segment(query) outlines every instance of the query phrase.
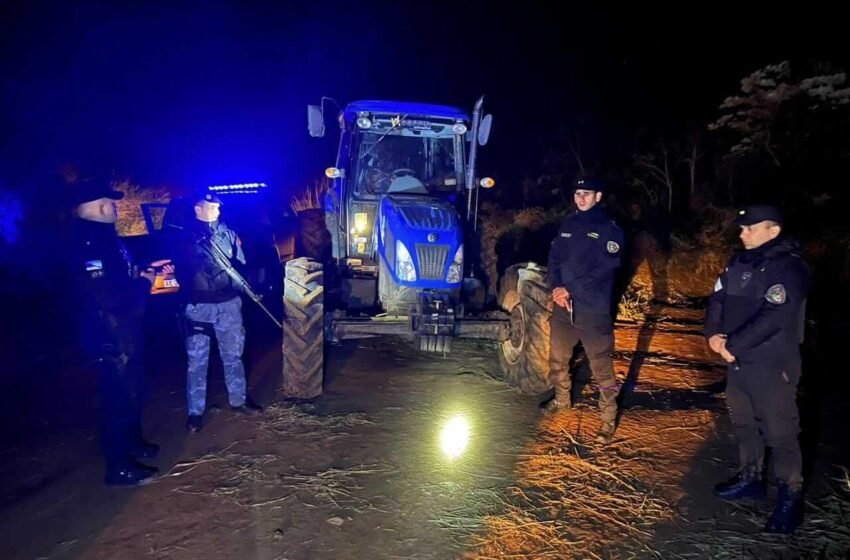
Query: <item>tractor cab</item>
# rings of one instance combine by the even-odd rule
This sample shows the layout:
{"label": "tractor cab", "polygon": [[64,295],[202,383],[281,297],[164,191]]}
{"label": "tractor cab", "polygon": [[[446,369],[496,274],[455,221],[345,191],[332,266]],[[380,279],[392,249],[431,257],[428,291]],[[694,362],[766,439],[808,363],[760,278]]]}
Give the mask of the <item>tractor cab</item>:
{"label": "tractor cab", "polygon": [[[336,165],[325,172],[333,182],[324,200],[325,222],[331,236],[332,252],[342,282],[343,304],[347,309],[377,307],[391,315],[406,315],[417,304],[424,289],[452,304],[457,304],[463,280],[465,235],[470,226],[463,218],[465,202],[469,220],[470,182],[475,188],[471,145],[486,139],[490,124],[489,116],[479,127],[483,134],[472,135],[472,118],[463,110],[449,106],[385,101],[358,101],[348,105],[339,115],[341,135]],[[309,112],[311,134],[320,136],[325,132],[321,108],[313,106]],[[480,113],[473,116],[480,122]]]}

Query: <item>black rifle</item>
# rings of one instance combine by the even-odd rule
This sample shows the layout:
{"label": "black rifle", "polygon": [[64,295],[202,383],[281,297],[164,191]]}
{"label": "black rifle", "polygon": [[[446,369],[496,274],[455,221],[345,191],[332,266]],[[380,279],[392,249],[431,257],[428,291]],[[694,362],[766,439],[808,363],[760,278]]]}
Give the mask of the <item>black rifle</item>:
{"label": "black rifle", "polygon": [[213,240],[210,236],[204,236],[196,241],[203,250],[224,270],[233,281],[236,286],[240,289],[262,309],[280,329],[283,329],[282,325],[272,313],[262,304],[260,295],[256,294],[248,283],[234,267],[230,260]]}

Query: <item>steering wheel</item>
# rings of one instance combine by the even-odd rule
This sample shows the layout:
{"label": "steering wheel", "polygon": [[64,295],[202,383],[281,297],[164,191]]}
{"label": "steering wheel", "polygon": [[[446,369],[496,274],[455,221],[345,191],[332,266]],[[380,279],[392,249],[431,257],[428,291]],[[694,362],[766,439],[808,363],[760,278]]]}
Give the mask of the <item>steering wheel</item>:
{"label": "steering wheel", "polygon": [[[410,176],[416,176],[416,171],[409,168],[400,168],[393,170],[390,174],[378,168],[369,168],[366,172],[366,180],[364,183],[364,190],[368,193],[373,195],[381,192],[386,192],[393,180],[399,177]],[[386,186],[379,186],[385,182]]]}
{"label": "steering wheel", "polygon": [[[368,168],[365,173],[365,179],[363,183],[364,190],[369,194],[374,195],[385,190],[388,186],[389,182],[391,182],[391,175],[378,168]],[[387,187],[379,187],[383,182],[388,182]]]}

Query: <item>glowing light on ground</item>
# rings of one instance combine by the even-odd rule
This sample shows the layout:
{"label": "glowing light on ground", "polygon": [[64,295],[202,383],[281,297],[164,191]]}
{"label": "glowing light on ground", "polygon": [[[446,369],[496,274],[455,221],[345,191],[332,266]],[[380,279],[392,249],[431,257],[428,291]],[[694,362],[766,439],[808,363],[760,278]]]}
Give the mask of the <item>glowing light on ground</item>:
{"label": "glowing light on ground", "polygon": [[468,444],[470,436],[470,429],[469,422],[462,416],[454,416],[443,428],[440,435],[440,444],[443,452],[449,459],[454,459],[460,456],[465,450]]}

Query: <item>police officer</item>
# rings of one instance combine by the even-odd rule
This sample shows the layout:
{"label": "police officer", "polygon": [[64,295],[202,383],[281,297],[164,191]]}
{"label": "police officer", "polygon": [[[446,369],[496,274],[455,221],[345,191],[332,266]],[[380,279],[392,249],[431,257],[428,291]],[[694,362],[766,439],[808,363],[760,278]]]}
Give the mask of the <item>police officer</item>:
{"label": "police officer", "polygon": [[100,423],[101,445],[106,464],[105,482],[108,486],[129,487],[145,484],[157,474],[157,469],[141,464],[136,460],[154,458],[158,454],[159,446],[145,441],[141,434],[141,416],[144,375],[143,366],[143,317],[145,302],[155,278],[153,270],[138,271],[115,229],[117,210],[115,202],[123,197],[123,193],[112,190],[108,183],[86,182],[72,187],[71,196],[75,219],[72,231],[71,269],[82,297],[75,299],[80,308],[78,319],[78,335],[88,363],[97,370],[100,401]]}
{"label": "police officer", "polygon": [[768,205],[754,205],[740,211],[736,219],[744,249],[733,257],[718,279],[707,310],[705,333],[711,348],[729,364],[726,397],[739,447],[739,472],[728,481],[717,485],[714,492],[718,497],[729,500],[765,497],[764,447],[771,447],[778,492],[775,508],[764,530],[776,533],[792,533],[802,520],[802,458],[798,440],[799,426],[796,396],[801,370],[800,344],[802,340],[806,296],[810,286],[809,270],[800,256],[797,243],[782,235],[782,216],[776,208]]}
{"label": "police officer", "polygon": [[186,229],[176,267],[176,275],[186,302],[185,311],[187,326],[186,346],[188,357],[187,386],[188,411],[187,428],[191,433],[202,430],[206,401],[207,377],[211,339],[215,335],[224,369],[225,379],[232,411],[248,415],[258,415],[261,409],[246,398],[246,376],[242,358],[245,341],[240,292],[222,266],[216,262],[206,244],[214,243],[230,260],[245,264],[245,259],[238,236],[219,219],[222,202],[214,193],[201,193],[196,199],[193,207],[195,218]]}
{"label": "police officer", "polygon": [[554,305],[550,323],[550,379],[555,388],[555,397],[543,405],[546,413],[571,407],[569,363],[575,347],[581,341],[587,354],[594,379],[600,390],[601,425],[597,435],[599,443],[609,443],[614,435],[619,387],[614,373],[612,355],[614,345],[612,308],[612,295],[615,271],[620,264],[624,233],[599,204],[602,198],[602,187],[598,182],[589,179],[577,181],[574,191],[574,199],[577,210],[566,218],[551,246],[548,263],[548,273]]}

